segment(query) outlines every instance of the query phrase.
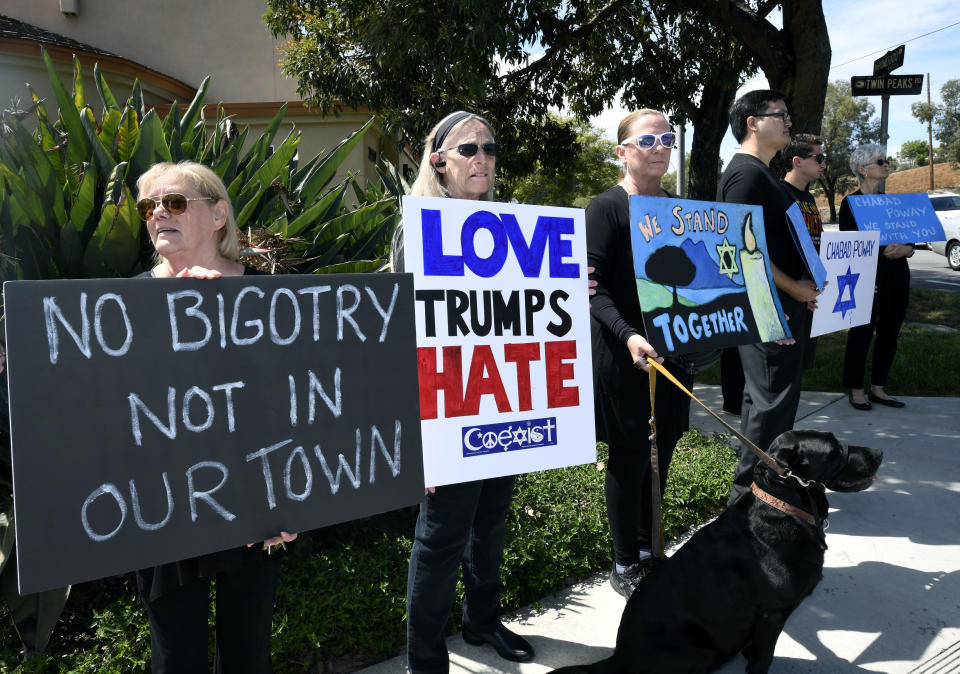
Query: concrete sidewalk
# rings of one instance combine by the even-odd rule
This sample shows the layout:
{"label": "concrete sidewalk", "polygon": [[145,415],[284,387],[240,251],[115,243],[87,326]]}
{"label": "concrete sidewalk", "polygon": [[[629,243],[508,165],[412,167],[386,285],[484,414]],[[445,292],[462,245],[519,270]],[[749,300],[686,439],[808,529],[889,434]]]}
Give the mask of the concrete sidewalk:
{"label": "concrete sidewalk", "polygon": [[[876,406],[870,412],[855,411],[840,393],[803,393],[796,427],[831,431],[844,442],[882,448],[886,458],[873,488],[857,494],[832,493],[824,579],[792,615],[777,645],[772,673],[845,672],[933,673],[960,672],[960,403],[960,398],[903,398],[908,407],[899,410]],[[537,651],[534,663],[516,664],[500,659],[490,646],[468,646],[458,634],[448,639],[452,673],[513,672],[532,674],[567,665],[592,662],[606,657],[613,648],[624,601],[608,584],[605,573],[539,602],[542,610],[524,609],[505,620],[512,629],[527,636]],[[690,423],[708,432],[720,431],[720,424],[693,402]],[[401,656],[363,670],[369,674],[396,674],[407,671]],[[715,410],[720,410],[719,386],[697,386],[694,393]],[[743,671],[746,661],[738,658],[718,671],[724,674]],[[722,412],[725,418],[736,426],[736,418]]]}

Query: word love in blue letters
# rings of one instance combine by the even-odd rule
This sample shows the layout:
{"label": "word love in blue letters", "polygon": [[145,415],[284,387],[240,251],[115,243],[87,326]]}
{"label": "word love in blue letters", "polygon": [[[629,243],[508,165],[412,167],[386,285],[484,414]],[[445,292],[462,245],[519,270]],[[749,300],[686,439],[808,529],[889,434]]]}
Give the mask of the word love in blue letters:
{"label": "word love in blue letters", "polygon": [[[505,265],[509,253],[512,248],[524,278],[540,278],[545,253],[549,258],[549,277],[554,278],[579,278],[579,264],[569,260],[572,255],[572,241],[564,236],[574,234],[574,222],[573,218],[546,216],[538,217],[531,240],[526,240],[515,215],[506,213],[499,217],[488,211],[476,211],[466,218],[460,231],[461,254],[444,254],[440,210],[421,209],[424,270],[424,276],[464,276],[466,268],[479,277],[489,278],[497,275]],[[476,245],[477,234],[482,230],[488,231],[493,240],[492,251],[483,258],[478,252]]]}

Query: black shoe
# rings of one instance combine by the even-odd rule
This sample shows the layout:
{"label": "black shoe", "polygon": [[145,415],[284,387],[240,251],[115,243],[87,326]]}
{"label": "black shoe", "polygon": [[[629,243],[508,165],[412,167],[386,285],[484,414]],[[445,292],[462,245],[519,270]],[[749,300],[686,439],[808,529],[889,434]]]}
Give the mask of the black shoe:
{"label": "black shoe", "polygon": [[647,556],[639,562],[626,568],[623,573],[618,573],[615,565],[610,577],[610,583],[614,590],[621,594],[624,598],[629,599],[638,585],[662,560],[652,556]]}
{"label": "black shoe", "polygon": [[516,662],[525,662],[531,660],[534,655],[534,649],[526,639],[506,628],[503,624],[498,622],[496,628],[491,632],[483,633],[475,632],[465,623],[462,628],[462,636],[465,642],[472,645],[490,644],[502,658]]}
{"label": "black shoe", "polygon": [[[855,409],[863,411],[867,411],[872,410],[872,404],[868,401],[861,403],[855,402],[853,398],[852,393],[848,393],[848,398],[850,405]],[[872,393],[871,398],[872,400]]]}
{"label": "black shoe", "polygon": [[867,397],[869,401],[891,407],[896,408],[901,408],[905,407],[905,403],[893,398],[882,398],[870,392]]}

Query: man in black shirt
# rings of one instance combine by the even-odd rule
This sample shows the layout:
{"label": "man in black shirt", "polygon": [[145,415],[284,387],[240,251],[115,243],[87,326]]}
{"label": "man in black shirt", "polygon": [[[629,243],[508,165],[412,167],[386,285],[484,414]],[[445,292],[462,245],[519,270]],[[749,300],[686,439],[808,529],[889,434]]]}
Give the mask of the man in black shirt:
{"label": "man in black shirt", "polygon": [[[820,250],[820,243],[823,226],[820,212],[814,197],[808,190],[808,185],[820,177],[825,169],[826,158],[822,148],[822,138],[812,134],[799,134],[794,136],[788,146],[779,153],[784,166],[788,167],[785,177],[781,184],[789,196],[800,208],[809,234],[818,253]],[[813,368],[817,338],[809,337],[811,322],[807,323],[807,342],[804,352],[804,370]]]}
{"label": "man in black shirt", "polygon": [[[805,269],[801,255],[789,232],[785,212],[791,204],[790,198],[769,166],[774,155],[789,144],[791,122],[784,94],[774,90],[759,90],[746,93],[734,102],[730,111],[731,132],[742,146],[723,172],[717,194],[717,201],[759,205],[762,209],[766,241],[775,283],[782,308],[787,316],[793,340],[738,346],[745,382],[741,412],[741,432],[765,452],[776,436],[792,428],[799,403],[804,350],[810,313],[819,292],[812,281],[804,278]],[[756,456],[743,447],[730,496],[730,504],[750,488]]]}

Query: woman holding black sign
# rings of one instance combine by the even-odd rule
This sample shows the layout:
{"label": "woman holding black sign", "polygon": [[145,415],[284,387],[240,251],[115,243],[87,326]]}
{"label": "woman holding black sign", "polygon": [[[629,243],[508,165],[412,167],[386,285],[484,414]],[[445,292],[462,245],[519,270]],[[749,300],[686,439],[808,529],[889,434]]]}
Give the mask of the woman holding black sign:
{"label": "woman holding black sign", "polygon": [[[500,566],[503,554],[507,515],[512,497],[514,477],[510,476],[429,488],[420,506],[408,574],[407,603],[407,656],[410,671],[416,673],[448,672],[449,658],[445,643],[446,625],[455,595],[458,572],[462,565],[465,591],[462,618],[462,635],[467,644],[491,644],[500,656],[511,661],[527,661],[533,657],[533,648],[524,638],[508,630],[499,620]],[[459,110],[439,122],[427,137],[418,175],[411,190],[411,195],[477,200],[493,200],[495,161],[500,152],[489,123],[477,115]],[[403,271],[402,231],[398,227],[392,248],[393,266],[396,271]]]}
{"label": "woman holding black sign", "polygon": [[[627,599],[656,561],[652,554],[652,517],[652,493],[649,434],[650,401],[648,357],[664,362],[647,340],[637,292],[629,225],[631,195],[671,197],[659,184],[667,169],[676,137],[662,112],[643,108],[630,114],[619,123],[616,153],[622,164],[620,183],[595,198],[586,209],[587,248],[589,264],[596,268],[590,277],[598,283],[591,304],[596,426],[597,439],[610,445],[605,481],[605,491],[615,559],[610,581],[613,588]],[[674,446],[689,424],[689,398],[673,384],[665,383],[656,389],[657,440],[662,494]],[[670,370],[689,389],[694,378],[678,367]]]}
{"label": "woman holding black sign", "polygon": [[[906,258],[913,255],[914,245],[892,243],[880,247],[876,276],[876,290],[870,322],[848,330],[841,385],[850,389],[848,400],[853,408],[864,411],[871,410],[874,403],[900,409],[906,404],[890,396],[883,390],[896,353],[899,334],[909,301],[910,273]],[[851,155],[849,164],[861,187],[850,195],[880,194],[883,182],[889,174],[889,165],[884,147],[871,143],[859,146]],[[838,219],[840,231],[858,231],[847,197],[841,201]],[[876,335],[872,359],[870,392],[865,396],[865,373],[867,354],[875,331]]]}
{"label": "woman holding black sign", "polygon": [[[262,673],[271,671],[270,640],[273,604],[279,567],[272,549],[296,538],[296,534],[286,533],[256,545],[209,554],[136,571],[137,585],[148,615],[151,633],[151,661],[153,673],[208,673],[208,612],[211,580],[216,580],[216,630],[214,672],[229,674],[237,672]],[[139,277],[161,278],[174,277],[213,278],[261,273],[240,263],[237,229],[226,189],[219,177],[208,167],[191,162],[156,164],[139,178],[137,211],[144,221],[158,256],[157,266]]]}

